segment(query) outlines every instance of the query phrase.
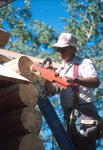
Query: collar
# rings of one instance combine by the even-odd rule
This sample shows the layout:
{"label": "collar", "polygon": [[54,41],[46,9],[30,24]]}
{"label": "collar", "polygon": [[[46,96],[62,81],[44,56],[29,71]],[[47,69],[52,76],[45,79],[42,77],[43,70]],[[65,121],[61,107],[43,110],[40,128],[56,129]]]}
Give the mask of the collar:
{"label": "collar", "polygon": [[63,61],[62,63],[62,67],[70,66],[78,63],[80,64],[82,60],[83,59],[77,56],[74,56],[74,57],[71,61],[67,63]]}

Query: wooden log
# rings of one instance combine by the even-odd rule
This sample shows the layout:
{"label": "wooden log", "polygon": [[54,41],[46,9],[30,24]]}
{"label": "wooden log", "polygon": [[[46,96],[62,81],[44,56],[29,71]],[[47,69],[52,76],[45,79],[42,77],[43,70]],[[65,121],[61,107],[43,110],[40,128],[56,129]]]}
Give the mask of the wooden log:
{"label": "wooden log", "polygon": [[11,58],[2,54],[0,54],[0,63],[2,64],[7,62],[11,60]]}
{"label": "wooden log", "polygon": [[7,67],[11,70],[19,74],[20,74],[20,72],[18,66],[18,62],[20,57],[15,58],[17,59],[13,59],[3,64],[3,65]]}
{"label": "wooden log", "polygon": [[11,112],[8,113],[8,114],[1,116],[0,123],[0,141],[4,141],[5,139],[9,139],[15,137],[21,136],[26,134],[31,133],[37,136],[37,134],[38,136],[41,128],[41,116],[39,112],[35,109],[32,107],[26,107],[26,108],[18,110]]}
{"label": "wooden log", "polygon": [[28,83],[26,84],[30,83],[30,81],[22,76],[13,71],[10,70],[6,67],[2,65],[0,65],[0,80],[9,81],[15,83]]}
{"label": "wooden log", "polygon": [[3,48],[7,43],[9,39],[10,35],[10,33],[9,33],[3,29],[0,28],[0,48]]}
{"label": "wooden log", "polygon": [[0,150],[44,150],[43,144],[42,140],[38,137],[32,134],[29,134],[18,138],[10,139],[9,140],[4,142],[0,144]]}
{"label": "wooden log", "polygon": [[45,83],[45,79],[44,79],[39,75],[41,74],[31,72],[31,66],[33,63],[30,58],[25,56],[20,56],[22,57],[19,57],[8,62],[3,64],[3,65],[7,67],[11,70],[16,72],[17,73],[30,80],[31,81],[35,81],[40,80],[40,81],[42,84],[43,86]]}
{"label": "wooden log", "polygon": [[[0,49],[0,53],[8,57],[17,58],[18,57],[25,56],[30,58],[33,62],[38,63],[43,62],[43,59],[38,58],[31,56],[25,55],[20,53],[12,52],[14,51]],[[55,68],[59,68],[61,66],[60,63],[57,63],[53,62],[53,67]]]}
{"label": "wooden log", "polygon": [[34,63],[32,61],[29,57],[23,56],[21,58],[20,56],[19,62],[18,62],[20,74],[25,77],[31,81],[35,81],[39,80],[42,85],[44,86],[45,85],[45,81],[47,81],[43,78],[42,78],[38,72],[37,73],[33,73],[31,69],[32,64]]}
{"label": "wooden log", "polygon": [[38,75],[31,72],[31,66],[33,63],[30,58],[25,56],[20,56],[22,57],[19,57],[8,62],[3,64],[3,65],[7,67],[11,70],[17,73],[22,75],[24,77],[30,80],[31,81],[37,81],[39,79],[42,84],[46,83],[45,82],[45,78],[44,80],[41,76],[39,77]]}
{"label": "wooden log", "polygon": [[8,87],[6,88],[1,89],[0,92],[0,112],[2,113],[13,110],[28,106],[35,106],[37,104],[39,93],[37,89],[34,85],[30,84],[14,84],[16,85],[9,86],[9,89]]}

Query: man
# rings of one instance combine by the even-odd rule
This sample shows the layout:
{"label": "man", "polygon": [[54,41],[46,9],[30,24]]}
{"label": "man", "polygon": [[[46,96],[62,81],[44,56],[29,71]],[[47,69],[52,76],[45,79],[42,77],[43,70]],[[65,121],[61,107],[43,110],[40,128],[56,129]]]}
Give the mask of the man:
{"label": "man", "polygon": [[[68,33],[61,33],[56,44],[52,45],[58,54],[59,58],[63,60],[62,67],[56,71],[59,73],[59,76],[71,84],[70,85],[65,91],[65,89],[61,89],[61,101],[62,107],[64,111],[64,116],[67,123],[67,131],[72,140],[76,148],[76,150],[96,150],[96,135],[98,134],[95,129],[93,132],[94,134],[95,135],[89,134],[89,128],[91,132],[91,130],[94,125],[95,122],[100,119],[96,110],[96,108],[93,103],[93,95],[91,91],[91,88],[96,88],[99,86],[100,82],[98,78],[98,75],[94,65],[90,59],[86,58],[81,58],[75,55],[77,48],[77,41],[75,37],[72,34]],[[76,116],[76,114],[74,110],[76,110],[80,120],[81,120],[80,124],[81,124],[79,132],[75,127],[72,126],[75,124],[71,124],[71,120],[73,120],[73,115]]]}

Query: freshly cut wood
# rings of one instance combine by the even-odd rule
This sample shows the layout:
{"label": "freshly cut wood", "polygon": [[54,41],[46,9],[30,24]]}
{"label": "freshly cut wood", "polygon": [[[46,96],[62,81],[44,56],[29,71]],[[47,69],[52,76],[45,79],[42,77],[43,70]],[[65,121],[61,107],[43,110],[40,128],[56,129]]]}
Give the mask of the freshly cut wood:
{"label": "freshly cut wood", "polygon": [[30,83],[30,81],[22,76],[18,74],[17,73],[10,70],[6,67],[2,65],[0,65],[0,80],[10,81],[16,83],[28,83],[26,84]]}
{"label": "freshly cut wood", "polygon": [[39,92],[37,88],[32,84],[27,85],[23,84],[20,84],[19,88],[20,90],[19,94],[20,92],[20,96],[23,102],[27,105],[31,106],[35,106],[37,103],[39,95]]}
{"label": "freshly cut wood", "polygon": [[19,66],[20,74],[28,79],[32,81],[36,81],[39,80],[42,85],[45,85],[45,79],[41,77],[39,73],[37,71],[36,73],[32,72],[31,67],[33,63],[31,59],[30,58],[26,56],[21,56],[23,57],[20,57],[18,64]]}
{"label": "freshly cut wood", "polygon": [[2,54],[0,54],[0,63],[2,64],[7,62],[11,60],[12,58],[9,57]]}
{"label": "freshly cut wood", "polygon": [[35,109],[32,107],[28,107],[26,108],[22,111],[21,118],[21,119],[23,123],[24,128],[28,130],[30,134],[31,133],[35,133],[33,134],[36,135],[34,134],[39,135],[40,129],[41,129],[41,125],[42,121],[41,120],[41,116],[40,112]]}
{"label": "freshly cut wood", "polygon": [[3,65],[7,67],[11,70],[16,72],[16,73],[20,74],[24,77],[25,77],[31,81],[35,81],[40,80],[40,81],[42,84],[43,86],[45,83],[45,79],[44,79],[40,76],[41,75],[37,73],[33,73],[31,70],[31,65],[34,63],[29,59],[31,58],[24,56],[20,56],[22,57],[19,57],[8,62],[3,64]]}
{"label": "freshly cut wood", "polygon": [[[38,63],[43,62],[43,59],[37,58],[32,56],[26,55],[20,53],[12,52],[14,51],[0,49],[0,53],[8,57],[15,58],[23,56],[29,57],[33,62]],[[61,67],[60,63],[57,63],[53,62],[53,66],[54,68],[58,68]]]}
{"label": "freshly cut wood", "polygon": [[0,144],[0,150],[44,150],[43,143],[41,139],[39,137],[32,134],[28,134],[24,136],[18,138],[10,139],[8,141],[4,141],[6,142]]}
{"label": "freshly cut wood", "polygon": [[11,70],[19,74],[20,74],[20,72],[18,66],[18,62],[20,57],[19,57],[15,59],[13,59],[11,60],[3,64],[3,65],[7,67]]}
{"label": "freshly cut wood", "polygon": [[32,61],[38,63],[43,61],[43,59],[38,58],[31,56],[26,55],[19,53],[8,50],[5,50],[0,48],[0,53],[8,57],[14,58],[13,59],[18,57],[25,56],[29,57]]}
{"label": "freshly cut wood", "polygon": [[37,134],[38,136],[41,128],[41,116],[39,112],[35,109],[32,107],[26,107],[26,108],[10,112],[2,116],[1,115],[0,124],[0,141],[2,141],[6,139],[11,139],[9,138],[21,136],[26,134],[31,133],[37,136]]}
{"label": "freshly cut wood", "polygon": [[[32,135],[29,135],[24,137],[20,146],[20,150],[25,150],[23,149],[28,150],[44,150],[43,144],[42,140],[38,137],[36,137]],[[26,143],[28,143],[27,147],[26,144]],[[31,148],[35,147],[34,148],[34,149]]]}
{"label": "freshly cut wood", "polygon": [[34,85],[30,84],[14,84],[16,85],[9,86],[9,89],[8,87],[6,88],[1,89],[0,92],[0,112],[2,112],[0,113],[9,111],[24,107],[29,106],[35,106],[37,104],[39,93],[37,89]]}

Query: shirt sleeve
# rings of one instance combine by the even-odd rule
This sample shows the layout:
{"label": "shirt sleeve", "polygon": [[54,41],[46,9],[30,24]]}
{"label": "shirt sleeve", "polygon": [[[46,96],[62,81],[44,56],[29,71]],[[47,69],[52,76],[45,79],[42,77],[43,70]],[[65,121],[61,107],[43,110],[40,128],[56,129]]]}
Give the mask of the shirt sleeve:
{"label": "shirt sleeve", "polygon": [[96,67],[90,59],[84,59],[81,65],[80,72],[81,76],[84,77],[98,77],[98,73]]}

